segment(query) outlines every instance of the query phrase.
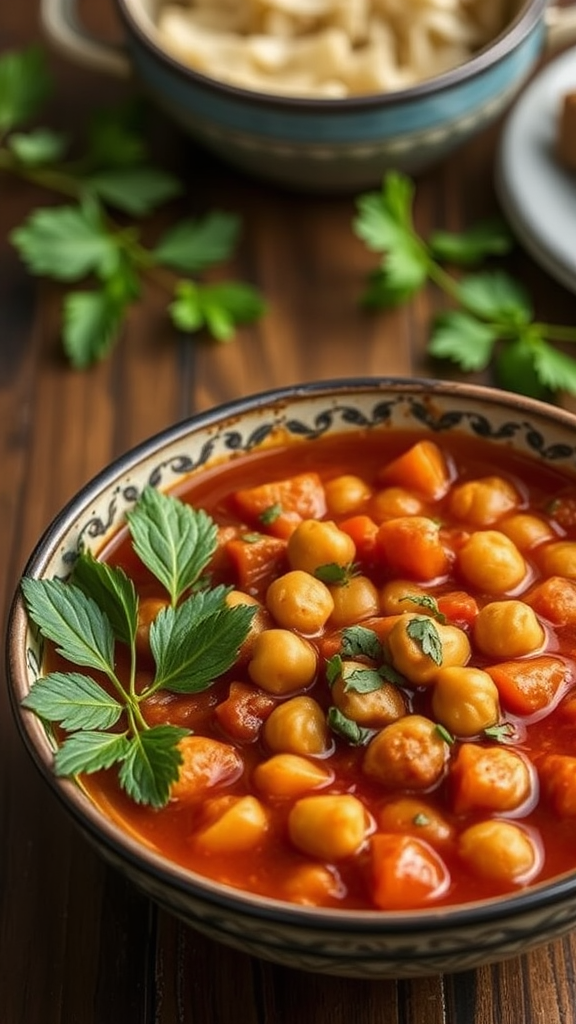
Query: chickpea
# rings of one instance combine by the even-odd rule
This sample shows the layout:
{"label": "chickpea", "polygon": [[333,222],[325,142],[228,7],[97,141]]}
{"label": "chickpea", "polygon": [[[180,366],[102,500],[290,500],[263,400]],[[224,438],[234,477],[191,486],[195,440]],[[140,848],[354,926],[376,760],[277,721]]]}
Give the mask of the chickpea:
{"label": "chickpea", "polygon": [[151,625],[161,611],[169,606],[168,600],[158,598],[148,597],[139,599],[138,610],[138,617],[136,635],[136,645],[137,651],[141,654],[150,654],[150,645],[149,638]]}
{"label": "chickpea", "polygon": [[327,767],[322,764],[305,757],[289,753],[279,753],[260,763],[255,768],[253,777],[256,787],[268,796],[293,798],[312,790],[318,789],[329,784],[333,779],[333,772]]}
{"label": "chickpea", "polygon": [[311,685],[317,673],[317,655],[315,649],[307,640],[288,630],[279,628],[266,629],[256,637],[253,648],[252,657],[248,663],[248,672],[253,682],[269,693],[277,695],[286,695],[294,691],[304,689]]}
{"label": "chickpea", "polygon": [[296,696],[277,706],[268,717],[263,728],[263,738],[268,749],[275,753],[290,753],[303,756],[324,756],[329,750],[330,743],[328,728],[323,710],[313,698],[306,696]]}
{"label": "chickpea", "polygon": [[547,522],[532,514],[519,512],[515,514],[508,516],[499,523],[499,528],[516,546],[521,552],[525,552],[546,541],[553,539],[556,535]]}
{"label": "chickpea", "polygon": [[265,629],[272,626],[272,620],[265,607],[255,597],[240,590],[232,590],[226,595],[225,602],[229,607],[236,607],[242,605],[247,605],[255,608],[255,613],[250,625],[250,630],[239,651],[238,662],[244,663],[251,657],[256,636]]}
{"label": "chickpea", "polygon": [[414,613],[418,611],[418,602],[427,599],[428,595],[424,589],[413,582],[400,579],[395,579],[385,583],[380,592],[380,609],[383,615],[395,615],[405,613]]}
{"label": "chickpea", "polygon": [[297,865],[283,872],[281,883],[284,897],[291,902],[306,906],[314,906],[331,905],[345,895],[346,889],[335,867],[312,862]]}
{"label": "chickpea", "polygon": [[522,498],[514,486],[507,480],[498,476],[489,476],[482,478],[463,482],[454,486],[450,495],[448,508],[451,515],[475,527],[486,527],[493,524],[504,515],[515,509],[521,504]]}
{"label": "chickpea", "polygon": [[322,581],[302,570],[292,570],[280,576],[269,585],[266,594],[266,607],[277,623],[282,627],[310,635],[320,631],[334,610],[334,601],[329,589]]}
{"label": "chickpea", "polygon": [[399,486],[391,486],[376,492],[369,503],[369,513],[377,523],[390,519],[408,515],[423,515],[425,507],[424,502],[415,494]]}
{"label": "chickpea", "polygon": [[365,774],[391,789],[427,790],[434,786],[443,776],[449,753],[448,745],[440,734],[435,723],[421,715],[408,715],[387,726],[371,740],[364,755],[362,769]]}
{"label": "chickpea", "polygon": [[504,884],[516,883],[524,884],[537,873],[540,862],[540,854],[534,842],[528,833],[518,825],[497,819],[475,823],[463,831],[458,839],[458,851],[460,856],[476,874],[483,878]]}
{"label": "chickpea", "polygon": [[346,567],[354,561],[356,550],[354,542],[350,536],[340,529],[331,521],[308,519],[298,524],[288,540],[287,549],[288,562],[292,569],[302,570],[313,575],[320,566],[331,564]]}
{"label": "chickpea", "polygon": [[449,666],[466,664],[470,656],[470,646],[466,633],[457,626],[435,622],[431,617],[406,614],[401,617],[391,629],[387,641],[388,650],[394,668],[414,686],[429,685],[434,681],[440,668]]}
{"label": "chickpea", "polygon": [[360,477],[350,474],[344,474],[326,482],[324,488],[328,514],[334,516],[345,516],[360,511],[372,494],[370,486]]}
{"label": "chickpea", "polygon": [[361,848],[370,830],[371,820],[362,802],[351,794],[323,794],[304,797],[295,803],[288,816],[288,829],[291,842],[302,852],[322,860],[331,861],[353,856]]}
{"label": "chickpea", "polygon": [[499,705],[499,691],[488,673],[477,668],[460,666],[453,666],[440,669],[436,677],[432,695],[432,709],[436,719],[454,735],[462,737],[472,737],[498,722],[500,712]]}
{"label": "chickpea", "polygon": [[533,794],[533,771],[521,754],[513,750],[499,746],[481,746],[474,743],[462,743],[450,770],[450,783],[452,787],[454,809],[457,814],[466,813],[471,810],[485,809],[496,812],[518,810]]}
{"label": "chickpea", "polygon": [[346,717],[367,728],[381,728],[406,714],[407,710],[406,701],[400,690],[393,684],[383,680],[378,688],[363,693],[354,687],[354,673],[366,673],[366,665],[362,662],[348,660],[343,663],[342,673],[332,685],[331,694],[335,705]]}
{"label": "chickpea", "polygon": [[336,628],[340,628],[357,623],[367,618],[378,615],[380,608],[379,594],[377,588],[367,576],[361,575],[352,576],[341,585],[334,585],[329,587],[333,602],[333,608],[329,623]]}
{"label": "chickpea", "polygon": [[448,888],[451,879],[448,868],[437,851],[425,841],[415,836],[392,833],[378,833],[372,837],[370,848],[371,859],[372,891],[374,901],[381,910],[397,910],[414,909],[428,904]]}
{"label": "chickpea", "polygon": [[492,658],[516,658],[533,652],[542,647],[545,639],[545,632],[533,609],[528,604],[518,600],[494,601],[484,606],[477,615],[473,628],[473,642],[483,655]]}
{"label": "chickpea", "polygon": [[183,738],[178,745],[182,758],[178,780],[171,785],[171,798],[177,800],[194,800],[207,791],[215,787],[230,784],[240,777],[244,769],[244,764],[241,755],[232,745],[200,735],[191,735]]}
{"label": "chickpea", "polygon": [[511,540],[502,531],[492,530],[484,530],[473,533],[465,542],[457,553],[457,561],[459,569],[467,582],[480,590],[502,594],[518,586],[526,576],[527,567],[523,557]]}
{"label": "chickpea", "polygon": [[543,573],[548,576],[557,575],[576,580],[576,541],[560,540],[545,545],[538,551],[538,560]]}
{"label": "chickpea", "polygon": [[215,854],[244,852],[254,848],[262,839],[269,827],[268,814],[261,802],[251,795],[240,797],[227,797],[217,802],[209,810],[209,814],[216,819],[197,832],[194,837],[194,844],[206,853]]}
{"label": "chickpea", "polygon": [[428,842],[433,846],[441,845],[451,840],[454,832],[453,828],[440,813],[420,799],[405,796],[384,805],[377,814],[377,822],[378,828],[385,832],[395,832],[414,835]]}

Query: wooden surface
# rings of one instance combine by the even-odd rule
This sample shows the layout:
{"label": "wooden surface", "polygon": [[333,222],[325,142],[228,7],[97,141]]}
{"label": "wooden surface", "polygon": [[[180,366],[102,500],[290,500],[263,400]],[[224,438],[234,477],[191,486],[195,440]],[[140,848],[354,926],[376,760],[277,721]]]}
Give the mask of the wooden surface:
{"label": "wooden surface", "polygon": [[[242,214],[245,226],[237,259],[228,274],[255,283],[269,299],[269,313],[259,325],[242,330],[229,346],[177,337],[165,321],[163,295],[150,290],[132,313],[120,343],[108,361],[87,373],[73,372],[62,358],[58,335],[60,294],[56,286],[30,278],[8,240],[8,231],[48,197],[30,186],[0,179],[0,615],[4,621],[18,577],[36,539],[64,502],[111,459],[148,436],[197,411],[246,393],[292,382],[360,374],[449,375],[449,368],[430,365],[424,356],[428,321],[440,301],[431,290],[402,311],[370,316],[359,311],[358,300],[373,259],[352,235],[353,199],[301,197],[245,179],[196,149],[158,116],[150,124],[157,155],[189,182],[189,192],[176,209],[190,215],[218,207]],[[205,940],[150,903],[101,862],[64,815],[30,763],[12,722],[4,685],[0,690],[0,1024],[295,1024],[569,1024],[576,1021],[576,935],[517,960],[475,972],[415,981],[368,983],[312,976],[259,962]],[[416,220],[423,233],[434,227],[457,229],[497,210],[491,179],[498,124],[418,181]],[[51,126],[78,133],[88,112],[115,100],[127,91],[104,77],[87,73],[51,55],[58,90],[44,118]],[[509,260],[509,268],[530,287],[539,317],[560,323],[575,322],[575,300],[519,250]],[[36,0],[0,4],[0,52],[40,38]],[[114,32],[114,17],[100,3],[103,30]]]}

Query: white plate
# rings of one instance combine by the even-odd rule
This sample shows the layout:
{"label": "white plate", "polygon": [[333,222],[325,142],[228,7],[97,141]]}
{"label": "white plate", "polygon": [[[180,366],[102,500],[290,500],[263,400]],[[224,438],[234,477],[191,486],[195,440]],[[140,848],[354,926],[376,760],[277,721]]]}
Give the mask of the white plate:
{"label": "white plate", "polygon": [[565,93],[576,89],[576,47],[562,54],[545,67],[531,82],[516,103],[503,129],[496,163],[496,188],[502,208],[513,230],[524,247],[541,266],[567,288],[576,292],[576,172],[565,169],[556,160],[554,152],[562,100]]}

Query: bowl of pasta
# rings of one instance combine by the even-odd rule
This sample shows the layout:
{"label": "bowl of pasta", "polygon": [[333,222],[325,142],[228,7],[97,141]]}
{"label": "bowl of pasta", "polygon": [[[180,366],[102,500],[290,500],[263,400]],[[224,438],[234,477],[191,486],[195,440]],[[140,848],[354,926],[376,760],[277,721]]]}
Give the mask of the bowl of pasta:
{"label": "bowl of pasta", "polygon": [[415,5],[383,0],[348,3],[337,0],[262,0],[258,3],[219,0],[115,0],[127,41],[124,52],[90,37],[76,19],[76,0],[42,0],[43,25],[50,39],[66,53],[86,65],[124,76],[134,71],[156,103],[195,139],[244,171],[285,186],[312,191],[348,191],[378,184],[387,169],[415,173],[436,162],[501,115],[529,77],[546,43],[553,46],[576,37],[575,13],[540,0],[421,0]]}
{"label": "bowl of pasta", "polygon": [[258,957],[305,970],[360,978],[413,977],[467,969],[511,957],[566,933],[576,925],[576,473],[576,418],[568,412],[505,392],[438,381],[373,378],[308,384],[244,398],[179,423],[119,458],[75,496],[47,529],[30,556],[13,601],[8,628],[8,682],[12,708],[25,746],[46,782],[104,858],[150,897],[209,937]]}

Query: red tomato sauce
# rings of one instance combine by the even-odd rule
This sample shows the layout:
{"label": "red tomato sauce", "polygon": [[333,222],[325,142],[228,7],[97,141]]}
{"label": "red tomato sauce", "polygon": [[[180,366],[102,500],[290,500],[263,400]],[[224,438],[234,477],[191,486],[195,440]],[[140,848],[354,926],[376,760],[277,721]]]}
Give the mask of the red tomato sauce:
{"label": "red tomato sauce", "polygon": [[[314,678],[280,690],[268,671],[263,688],[249,654],[205,692],[195,695],[158,694],[143,709],[150,723],[169,722],[221,743],[238,758],[239,772],[174,798],[161,810],[136,805],[120,791],[113,769],[84,777],[83,783],[97,804],[143,842],[182,866],[241,889],[299,903],[378,910],[459,904],[517,890],[576,866],[576,615],[570,602],[576,582],[576,524],[569,513],[576,496],[576,483],[558,470],[470,437],[450,436],[431,440],[437,451],[401,461],[420,441],[415,433],[357,432],[245,456],[192,478],[178,489],[178,497],[207,511],[219,525],[221,542],[212,566],[212,579],[245,591],[263,608],[265,627],[299,634],[315,654]],[[339,687],[327,680],[327,659],[342,651],[342,631],[356,623],[334,626],[333,613],[309,631],[282,626],[266,604],[271,581],[294,571],[290,553],[295,533],[313,509],[316,520],[331,523],[353,540],[353,571],[345,581],[323,583],[331,593],[350,586],[353,574],[367,580],[366,593],[376,594],[377,608],[362,604],[357,623],[378,635],[387,664],[397,675],[389,699],[403,702],[402,712],[368,727],[362,742],[352,744],[341,732],[326,728],[322,750],[293,747],[290,733],[272,743],[268,725],[274,710],[296,698],[311,698],[325,720]],[[326,776],[323,782],[301,783],[296,797],[257,784],[259,765],[287,752]],[[198,835],[240,800],[251,797],[246,849],[198,843]],[[128,571],[142,597],[163,597],[161,589],[139,562],[124,531],[100,556]],[[539,595],[538,588],[550,577],[563,579],[563,597]],[[392,614],[383,597],[399,576],[401,606]],[[439,663],[422,650],[442,627]],[[405,549],[398,521],[407,529],[424,520],[430,536],[408,533]],[[454,766],[479,752],[489,758],[475,768]],[[565,572],[559,571],[553,545],[564,541]],[[383,742],[373,771],[368,771],[367,751]],[[406,731],[408,720],[422,729],[422,746]],[[301,479],[308,473],[317,475],[317,492]],[[540,669],[517,679],[518,664]],[[398,743],[378,740],[394,726]],[[361,667],[381,669],[374,659],[360,657]],[[416,618],[415,637],[406,635],[407,624]],[[482,482],[469,496],[458,488]],[[144,659],[140,685],[151,675]],[[370,696],[351,689],[360,703]],[[261,560],[250,557],[261,544]],[[278,502],[278,481],[286,484]],[[327,798],[351,798],[342,805]]]}

